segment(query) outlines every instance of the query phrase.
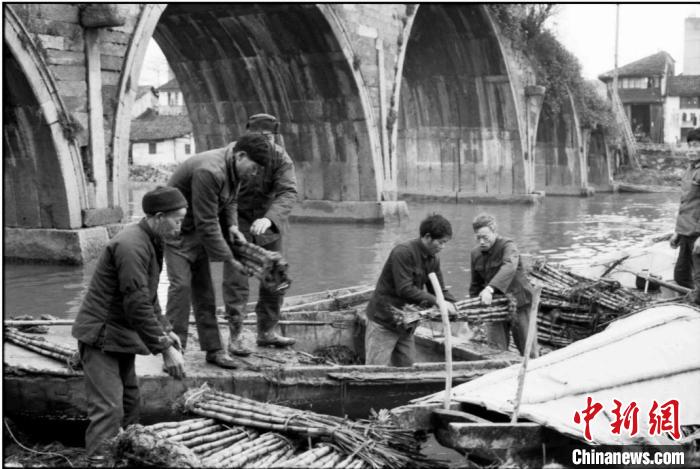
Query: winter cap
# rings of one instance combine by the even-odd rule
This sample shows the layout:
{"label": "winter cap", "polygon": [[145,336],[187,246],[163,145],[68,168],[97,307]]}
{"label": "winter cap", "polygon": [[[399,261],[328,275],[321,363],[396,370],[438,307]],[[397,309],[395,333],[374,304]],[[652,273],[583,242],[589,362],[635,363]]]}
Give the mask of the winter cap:
{"label": "winter cap", "polygon": [[187,207],[187,201],[181,192],[176,187],[163,186],[159,186],[144,195],[142,201],[142,207],[144,214],[153,215],[159,212],[167,212]]}
{"label": "winter cap", "polygon": [[259,113],[249,117],[246,127],[249,131],[267,131],[275,133],[278,133],[279,129],[279,123],[276,117],[269,114]]}

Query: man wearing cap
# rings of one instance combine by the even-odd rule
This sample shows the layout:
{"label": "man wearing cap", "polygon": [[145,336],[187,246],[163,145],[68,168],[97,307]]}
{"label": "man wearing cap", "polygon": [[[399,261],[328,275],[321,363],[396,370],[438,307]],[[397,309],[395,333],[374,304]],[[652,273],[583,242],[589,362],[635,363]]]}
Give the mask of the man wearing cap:
{"label": "man wearing cap", "polygon": [[693,302],[700,304],[700,127],[690,131],[687,136],[689,167],[682,177],[680,206],[678,213],[674,232],[670,240],[671,248],[680,248],[674,271],[674,279],[679,285],[694,289],[690,295]]}
{"label": "man wearing cap", "polygon": [[[274,141],[280,138],[278,121],[274,116],[267,114],[256,114],[249,117],[246,135],[261,135],[267,138],[274,148],[268,165],[253,177],[242,182],[238,198],[238,227],[248,240],[270,251],[282,252],[283,238],[288,229],[288,216],[297,199],[296,181],[293,161],[282,147]],[[225,282],[224,300],[230,325],[229,352],[238,355],[244,356],[250,353],[239,338],[249,294],[248,278],[242,271],[232,272]],[[294,344],[295,340],[276,333],[275,328],[279,320],[284,293],[267,289],[261,282],[259,296],[255,309],[257,318],[257,344],[261,346],[275,346],[282,347]]]}
{"label": "man wearing cap", "polygon": [[107,454],[105,442],[118,434],[120,428],[138,421],[140,398],[135,369],[135,354],[163,354],[165,372],[178,379],[184,377],[184,360],[179,350],[180,346],[179,338],[171,330],[170,324],[162,313],[158,302],[157,291],[163,258],[163,240],[177,236],[186,212],[187,202],[178,189],[167,187],[158,187],[143,196],[142,205],[145,216],[139,223],[127,226],[109,241],[97,264],[89,286],[72,328],[72,335],[78,340],[79,352],[85,377],[89,424],[85,438],[89,465],[100,464]]}
{"label": "man wearing cap", "polygon": [[196,154],[180,164],[171,177],[169,185],[180,189],[189,204],[182,226],[181,236],[177,239],[168,241],[165,247],[165,257],[170,285],[168,290],[167,315],[184,348],[187,342],[190,304],[194,312],[201,349],[206,352],[206,361],[224,368],[236,368],[236,363],[223,348],[216,317],[215,293],[210,271],[210,262],[223,262],[223,291],[225,302],[229,289],[226,284],[237,270],[244,272],[243,267],[235,260],[227,241],[229,237],[245,238],[237,226],[237,195],[243,182],[253,178],[267,166],[270,159],[271,147],[266,137],[259,135],[248,135],[224,147]]}

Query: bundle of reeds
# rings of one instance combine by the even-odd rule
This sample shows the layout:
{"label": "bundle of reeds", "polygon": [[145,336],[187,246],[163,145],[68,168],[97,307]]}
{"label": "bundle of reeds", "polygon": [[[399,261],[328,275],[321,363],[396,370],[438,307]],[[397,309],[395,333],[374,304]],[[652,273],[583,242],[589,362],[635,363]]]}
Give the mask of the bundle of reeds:
{"label": "bundle of reeds", "polygon": [[[371,421],[351,421],[337,417],[329,416],[251,400],[239,396],[210,389],[206,384],[200,388],[190,390],[181,399],[180,406],[185,411],[233,425],[239,425],[254,428],[258,430],[280,432],[290,436],[308,438],[314,441],[330,443],[345,457],[353,455],[369,466],[375,468],[426,467],[443,467],[440,463],[430,460],[419,452],[420,442],[416,432],[401,429],[390,424]],[[279,449],[274,440],[266,441],[268,452]],[[204,462],[215,462],[210,459]]]}
{"label": "bundle of reeds", "polygon": [[[511,314],[515,311],[516,305],[515,299],[509,295],[495,295],[490,305],[483,305],[479,298],[471,298],[464,300],[455,302],[456,314],[450,317],[450,321],[466,321],[471,323],[488,322],[498,322],[507,320]],[[411,327],[420,320],[441,321],[441,314],[438,308],[421,309],[413,305],[406,305],[402,308],[391,307],[396,324],[406,328]]]}
{"label": "bundle of reeds", "polygon": [[43,337],[37,337],[30,334],[23,333],[14,328],[5,328],[4,333],[5,339],[17,345],[33,351],[44,356],[55,359],[65,364],[69,369],[76,371],[82,368],[79,358],[77,356],[77,350],[66,346],[48,341]]}
{"label": "bundle of reeds", "polygon": [[248,271],[248,275],[256,277],[270,290],[281,292],[286,291],[292,283],[287,274],[288,264],[281,254],[276,252],[267,250],[250,242],[244,242],[237,239],[229,245],[235,258],[244,265]]}

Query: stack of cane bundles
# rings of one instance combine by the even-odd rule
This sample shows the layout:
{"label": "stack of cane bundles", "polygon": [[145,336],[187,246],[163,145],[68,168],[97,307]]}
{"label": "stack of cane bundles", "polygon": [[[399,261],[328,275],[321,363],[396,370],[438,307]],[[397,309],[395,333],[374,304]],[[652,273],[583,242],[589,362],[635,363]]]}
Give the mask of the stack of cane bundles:
{"label": "stack of cane bundles", "polygon": [[529,274],[531,281],[543,285],[538,316],[538,340],[542,343],[546,343],[556,348],[562,347],[600,331],[612,321],[619,317],[639,309],[652,302],[649,296],[621,287],[618,282],[605,278],[591,279],[573,273],[565,269],[555,267],[543,261],[537,261]]}
{"label": "stack of cane bundles", "polygon": [[291,286],[291,281],[287,276],[288,264],[281,254],[276,252],[267,250],[250,242],[244,242],[237,239],[230,245],[235,258],[245,266],[248,270],[248,275],[256,277],[270,290],[280,292],[286,291]]}
{"label": "stack of cane bundles", "polygon": [[[515,299],[510,295],[495,295],[490,305],[483,305],[478,297],[459,301],[455,303],[456,314],[450,317],[450,321],[485,322],[497,322],[507,320],[511,314],[515,311],[516,305]],[[422,309],[412,305],[408,304],[401,309],[391,306],[395,323],[400,326],[408,329],[421,320],[426,320],[438,322],[442,320],[440,311],[436,308]]]}
{"label": "stack of cane bundles", "polygon": [[7,327],[4,331],[4,335],[5,339],[17,345],[47,357],[55,359],[65,364],[71,370],[76,371],[82,368],[75,349],[48,341],[44,338],[33,335],[20,332],[16,329]]}
{"label": "stack of cane bundles", "polygon": [[[435,468],[444,466],[427,458],[419,452],[420,442],[415,431],[401,429],[382,421],[354,421],[252,400],[210,389],[207,385],[186,392],[179,404],[182,410],[201,417],[181,422],[168,422],[144,427],[136,425],[130,427],[118,437],[115,446],[115,457],[143,465],[188,467],[197,466],[213,467],[288,468],[391,468],[414,467]],[[153,450],[155,446],[172,448],[170,452]]]}

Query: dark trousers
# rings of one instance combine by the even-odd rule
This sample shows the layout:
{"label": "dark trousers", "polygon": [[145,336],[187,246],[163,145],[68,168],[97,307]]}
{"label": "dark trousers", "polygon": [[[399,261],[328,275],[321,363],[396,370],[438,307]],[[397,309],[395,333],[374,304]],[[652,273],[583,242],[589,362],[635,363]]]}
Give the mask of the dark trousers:
{"label": "dark trousers", "polygon": [[140,397],[138,383],[135,371],[135,355],[127,353],[107,352],[80,342],[79,350],[85,378],[88,416],[90,422],[85,434],[86,454],[88,458],[105,454],[108,450],[105,446],[105,441],[114,437],[118,434],[120,428],[138,422],[140,402]]}
{"label": "dark trousers", "polygon": [[700,255],[693,253],[693,246],[697,237],[691,236],[679,235],[678,241],[679,249],[678,257],[674,269],[674,280],[680,285],[689,288],[693,290],[690,295],[691,299],[697,304],[700,304]]}
{"label": "dark trousers", "polygon": [[[212,351],[223,349],[216,316],[216,301],[215,292],[211,275],[209,259],[203,246],[194,234],[181,235],[178,240],[166,242],[164,253],[169,281],[168,296],[166,315],[173,327],[173,331],[178,335],[184,348],[187,343],[190,309],[191,305],[195,318],[201,350]],[[224,262],[223,277],[223,287],[224,301],[227,301],[227,293],[232,288],[226,284],[231,277],[230,272],[234,270],[229,262]]]}
{"label": "dark trousers", "polygon": [[[502,350],[508,350],[511,332],[516,346],[522,356],[524,355],[529,323],[529,319],[530,305],[525,305],[517,308],[516,312],[508,321],[490,322],[485,324],[485,331],[488,341],[493,345]],[[535,358],[539,356],[537,336],[535,335],[533,347],[531,351],[530,358]]]}
{"label": "dark trousers", "polygon": [[[248,276],[231,268],[228,273],[224,269],[224,284],[223,288],[226,313],[234,334],[240,332],[246,313],[246,305],[249,299],[249,280]],[[261,281],[259,289],[259,297],[255,308],[258,333],[264,333],[273,329],[279,321],[281,308],[284,300],[284,293],[279,293],[266,289]],[[282,253],[282,239],[278,238],[275,242],[260,246],[267,250]],[[248,240],[253,241],[250,233],[244,233]]]}

